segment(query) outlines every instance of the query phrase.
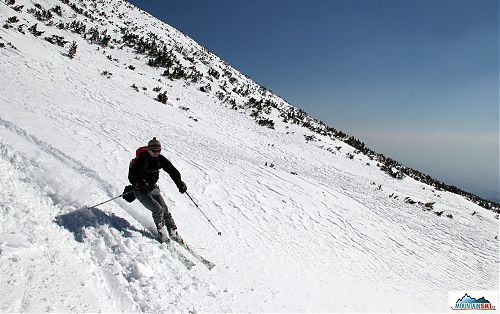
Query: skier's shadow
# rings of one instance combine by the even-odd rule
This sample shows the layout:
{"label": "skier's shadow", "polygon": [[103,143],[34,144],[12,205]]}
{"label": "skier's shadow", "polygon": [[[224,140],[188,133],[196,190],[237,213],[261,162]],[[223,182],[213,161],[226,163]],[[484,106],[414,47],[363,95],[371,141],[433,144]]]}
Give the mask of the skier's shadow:
{"label": "skier's shadow", "polygon": [[89,208],[85,207],[75,211],[54,217],[57,224],[73,233],[76,241],[83,242],[85,235],[85,228],[90,227],[98,227],[102,225],[107,225],[120,231],[124,237],[132,237],[131,231],[137,232],[148,238],[155,239],[154,235],[147,231],[138,229],[131,225],[126,219],[119,217],[114,214],[109,215],[96,207]]}

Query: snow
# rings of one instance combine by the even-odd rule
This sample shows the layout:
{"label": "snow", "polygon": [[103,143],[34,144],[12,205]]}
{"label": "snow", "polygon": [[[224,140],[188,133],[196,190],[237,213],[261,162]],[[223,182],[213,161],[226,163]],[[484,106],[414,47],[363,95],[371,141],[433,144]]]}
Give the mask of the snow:
{"label": "snow", "polygon": [[[314,133],[299,126],[283,123],[274,109],[269,117],[276,122],[274,130],[258,126],[245,110],[233,110],[214,97],[219,88],[213,81],[210,94],[198,90],[209,81],[193,83],[161,77],[162,70],[149,67],[145,56],[134,54],[131,49],[100,49],[77,34],[38,22],[26,11],[34,5],[28,0],[17,0],[26,7],[20,14],[2,2],[0,8],[3,20],[16,14],[25,25],[38,24],[38,29],[79,43],[75,59],[66,57],[67,48],[58,47],[28,33],[22,35],[16,28],[0,29],[0,42],[13,44],[0,49],[0,258],[0,312],[158,312],[327,312],[446,311],[449,290],[498,290],[498,218],[492,213],[455,194],[440,191],[409,178],[397,181],[383,173],[369,157],[354,153],[355,149],[340,141],[316,134],[317,141],[307,142],[303,137]],[[137,201],[130,204],[120,199],[98,206],[91,206],[120,194],[127,183],[128,164],[136,150],[155,135],[163,144],[163,153],[179,169],[192,197],[221,233],[216,232],[185,194],[181,196],[165,172],[158,183],[182,236],[197,252],[218,265],[209,271],[200,264],[188,271],[165,247],[154,240],[152,215]],[[97,8],[110,15],[98,25],[119,40],[120,34],[111,31],[132,20],[141,32],[149,32],[209,57],[210,66],[224,70],[225,64],[176,30],[122,1],[97,1]],[[61,2],[49,0],[42,4],[47,9],[60,3],[64,16],[53,18],[71,22],[76,14]],[[167,105],[154,100],[157,85],[168,92]],[[239,82],[257,85],[231,68]],[[202,62],[195,64],[201,72],[208,68]],[[422,204],[436,202],[429,211]],[[237,104],[246,100],[235,94]],[[407,196],[419,204],[406,203]],[[276,102],[284,102],[281,98],[271,95]],[[84,1],[90,8],[93,1]],[[135,83],[139,91],[130,88]]]}

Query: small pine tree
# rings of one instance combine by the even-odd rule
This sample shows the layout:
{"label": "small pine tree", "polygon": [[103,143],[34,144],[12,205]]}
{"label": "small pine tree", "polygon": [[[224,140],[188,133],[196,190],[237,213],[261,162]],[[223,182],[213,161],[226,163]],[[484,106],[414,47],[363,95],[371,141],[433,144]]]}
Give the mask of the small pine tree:
{"label": "small pine tree", "polygon": [[20,20],[16,17],[18,16],[11,16],[13,17],[9,17],[7,21],[7,22],[13,24],[11,23],[16,23]]}
{"label": "small pine tree", "polygon": [[72,59],[73,59],[76,53],[77,49],[78,45],[77,47],[76,41],[73,41],[69,49],[68,56]]}
{"label": "small pine tree", "polygon": [[156,100],[164,104],[166,104],[168,99],[168,97],[166,91],[162,92],[164,93],[159,93]]}
{"label": "small pine tree", "polygon": [[42,31],[38,31],[37,28],[37,24],[36,24],[32,25],[32,26],[28,28],[28,32],[29,30],[33,35],[37,37],[41,36],[44,32]]}
{"label": "small pine tree", "polygon": [[97,27],[92,27],[90,31],[91,36],[90,40],[92,43],[96,43],[100,41],[100,35],[98,30]]}
{"label": "small pine tree", "polygon": [[62,16],[62,11],[60,6],[58,5],[55,6],[50,10],[55,13],[59,16]]}

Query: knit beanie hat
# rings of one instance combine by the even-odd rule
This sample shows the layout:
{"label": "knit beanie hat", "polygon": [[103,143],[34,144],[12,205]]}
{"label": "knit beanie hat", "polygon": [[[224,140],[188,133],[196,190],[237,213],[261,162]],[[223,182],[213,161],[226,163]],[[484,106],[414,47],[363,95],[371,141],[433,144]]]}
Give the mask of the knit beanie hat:
{"label": "knit beanie hat", "polygon": [[160,141],[157,140],[156,137],[152,137],[154,138],[148,142],[148,150],[161,150],[161,145]]}

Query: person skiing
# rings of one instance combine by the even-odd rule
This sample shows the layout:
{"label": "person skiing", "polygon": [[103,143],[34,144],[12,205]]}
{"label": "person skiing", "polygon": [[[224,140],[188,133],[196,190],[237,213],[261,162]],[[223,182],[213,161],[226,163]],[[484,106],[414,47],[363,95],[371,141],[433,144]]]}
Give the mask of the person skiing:
{"label": "person skiing", "polygon": [[186,184],[181,180],[181,174],[172,164],[167,158],[160,154],[161,150],[161,143],[155,137],[149,141],[147,147],[142,147],[137,150],[137,157],[131,161],[129,168],[128,178],[130,182],[135,188],[132,193],[146,208],[152,212],[152,216],[158,231],[158,240],[162,242],[169,240],[169,237],[174,240],[179,242],[183,241],[177,232],[177,228],[157,185],[160,169],[162,169],[168,173],[176,185],[180,193],[185,193],[187,190]]}

